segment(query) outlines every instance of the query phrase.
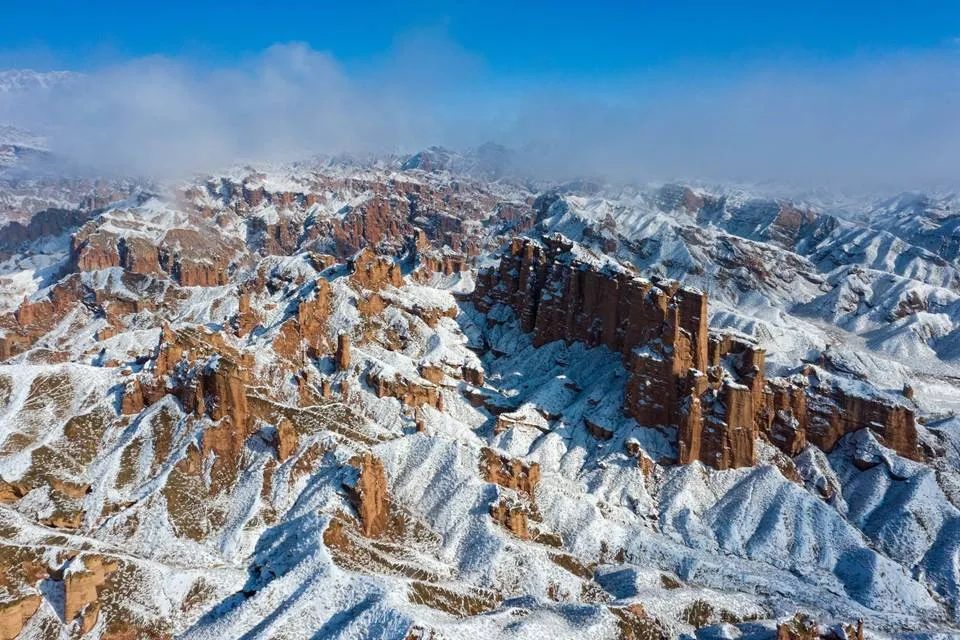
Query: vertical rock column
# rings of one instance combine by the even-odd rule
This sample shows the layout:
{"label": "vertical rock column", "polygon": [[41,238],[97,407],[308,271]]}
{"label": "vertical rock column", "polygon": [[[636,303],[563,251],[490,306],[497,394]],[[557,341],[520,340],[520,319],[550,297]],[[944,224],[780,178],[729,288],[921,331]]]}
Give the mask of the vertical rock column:
{"label": "vertical rock column", "polygon": [[342,333],[338,336],[337,347],[335,357],[336,368],[341,371],[345,371],[349,368],[351,361],[351,344],[349,335]]}

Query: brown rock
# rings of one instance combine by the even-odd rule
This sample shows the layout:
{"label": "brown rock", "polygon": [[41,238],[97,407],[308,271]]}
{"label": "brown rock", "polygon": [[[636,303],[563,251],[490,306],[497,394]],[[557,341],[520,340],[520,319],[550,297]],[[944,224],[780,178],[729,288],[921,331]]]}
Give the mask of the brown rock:
{"label": "brown rock", "polygon": [[42,601],[41,596],[33,594],[0,604],[0,640],[13,640],[19,636],[24,627],[36,612]]}
{"label": "brown rock", "polygon": [[120,264],[127,271],[140,274],[158,274],[162,272],[159,261],[159,250],[152,242],[140,237],[120,238],[117,245]]}
{"label": "brown rock", "polygon": [[139,414],[144,408],[145,404],[142,387],[139,379],[134,377],[128,380],[125,385],[121,402],[121,413],[125,415],[132,415]]}
{"label": "brown rock", "polygon": [[[572,249],[573,243],[557,234],[538,241],[515,237],[496,268],[479,272],[473,301],[480,311],[487,312],[499,303],[513,309],[523,330],[532,333],[536,346],[555,340],[605,346],[623,356],[629,373],[624,392],[624,412],[643,426],[677,426],[679,462],[699,460],[720,470],[755,464],[754,439],[761,434],[789,456],[798,454],[809,441],[829,452],[842,435],[867,426],[877,432],[891,448],[908,457],[916,457],[917,441],[913,411],[883,399],[854,397],[833,386],[818,390],[783,381],[769,383],[765,378],[765,352],[755,344],[729,335],[708,336],[706,296],[671,281],[641,279],[626,267],[582,260]],[[597,438],[608,439],[614,434],[588,418],[586,428]],[[783,225],[804,224],[802,212],[781,211]]]}
{"label": "brown rock", "polygon": [[525,540],[530,540],[532,536],[528,526],[529,520],[529,511],[525,506],[520,503],[509,503],[505,500],[501,500],[490,507],[490,515],[495,521],[519,538]]}
{"label": "brown rock", "polygon": [[367,537],[379,537],[387,531],[390,520],[386,478],[382,462],[369,453],[365,453],[351,462],[359,468],[359,475],[355,485],[351,487],[350,496],[359,516],[363,535]]}
{"label": "brown rock", "polygon": [[337,347],[335,357],[335,362],[337,370],[341,371],[345,371],[349,368],[351,361],[351,345],[349,335],[345,333],[340,333],[338,337]]}
{"label": "brown rock", "polygon": [[388,285],[400,287],[403,283],[400,267],[388,258],[379,256],[370,249],[365,249],[348,261],[352,271],[350,278],[352,283],[361,288],[376,291]]}
{"label": "brown rock", "polygon": [[260,316],[251,308],[250,301],[250,295],[247,291],[240,294],[238,304],[238,312],[233,320],[233,325],[235,333],[238,337],[246,337],[254,328],[260,324]]}
{"label": "brown rock", "polygon": [[0,480],[0,504],[13,504],[25,495],[25,492],[22,487],[15,483],[12,483]]}
{"label": "brown rock", "polygon": [[98,229],[95,222],[85,224],[71,239],[71,257],[77,271],[92,271],[122,266],[118,246],[119,239],[116,235]]}
{"label": "brown rock", "polygon": [[444,370],[440,366],[432,364],[424,363],[419,366],[419,373],[421,377],[435,384],[439,385],[444,380],[445,376]]}
{"label": "brown rock", "polygon": [[484,373],[483,369],[467,365],[463,365],[462,370],[462,376],[465,381],[475,386],[482,387],[484,384]]}
{"label": "brown rock", "polygon": [[825,451],[830,452],[842,436],[864,428],[870,428],[883,438],[884,444],[901,455],[913,459],[918,458],[916,425],[913,411],[905,406],[890,403],[878,397],[865,397],[849,394],[841,388],[824,385],[817,386],[811,385],[808,400],[807,440]]}
{"label": "brown rock", "polygon": [[424,384],[410,380],[395,373],[390,376],[381,371],[371,371],[367,376],[368,382],[378,397],[392,397],[396,398],[406,405],[412,407],[417,407],[426,404],[441,410],[443,409],[442,398],[437,387],[432,384]]}
{"label": "brown rock", "polygon": [[96,555],[88,555],[76,562],[80,562],[83,568],[70,571],[64,576],[64,618],[68,623],[80,618],[80,635],[87,633],[96,623],[100,610],[99,596],[102,589],[110,575],[118,569],[118,563]]}
{"label": "brown rock", "polygon": [[275,444],[278,460],[283,462],[293,455],[298,446],[298,436],[292,422],[286,418],[282,418],[278,423],[276,427],[276,437]]}
{"label": "brown rock", "polygon": [[540,469],[537,463],[528,464],[519,459],[511,459],[497,453],[493,450],[485,447],[481,451],[480,465],[482,477],[486,480],[528,495],[532,498],[540,478]]}
{"label": "brown rock", "polygon": [[584,422],[587,432],[594,437],[601,440],[607,441],[613,438],[614,432],[590,419],[585,417]]}

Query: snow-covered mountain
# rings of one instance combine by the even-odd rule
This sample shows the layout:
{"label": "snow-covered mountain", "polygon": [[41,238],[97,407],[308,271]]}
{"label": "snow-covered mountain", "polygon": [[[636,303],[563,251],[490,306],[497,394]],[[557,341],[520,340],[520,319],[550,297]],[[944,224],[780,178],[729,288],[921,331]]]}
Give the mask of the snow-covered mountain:
{"label": "snow-covered mountain", "polygon": [[9,69],[0,71],[0,93],[8,93],[55,89],[78,81],[84,76],[80,73],[69,71],[54,71],[40,72],[29,69]]}
{"label": "snow-covered mountain", "polygon": [[585,181],[553,184],[511,178],[514,156],[490,145],[466,154],[433,148],[408,157],[323,159],[289,166],[240,167],[172,185],[77,180],[60,207],[31,206],[22,195],[43,184],[0,185],[0,198],[18,198],[20,214],[0,235],[0,638],[575,638],[956,637],[960,622],[960,284],[954,199],[949,195],[862,198],[842,210],[739,188],[683,185],[615,186]]}

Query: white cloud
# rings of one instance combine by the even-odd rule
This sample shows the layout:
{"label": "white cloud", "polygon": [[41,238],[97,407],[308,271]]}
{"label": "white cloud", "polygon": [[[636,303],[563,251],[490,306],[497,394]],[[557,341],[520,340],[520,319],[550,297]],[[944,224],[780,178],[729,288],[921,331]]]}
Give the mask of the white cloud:
{"label": "white cloud", "polygon": [[123,173],[168,174],[199,170],[244,159],[289,158],[318,153],[413,150],[433,143],[458,147],[492,140],[527,150],[524,161],[530,170],[553,176],[589,174],[620,179],[704,178],[726,180],[776,180],[823,186],[914,186],[955,181],[955,168],[960,162],[960,56],[953,50],[880,59],[811,63],[781,61],[765,68],[712,70],[687,66],[641,78],[545,80],[541,78],[495,78],[479,59],[435,33],[422,32],[401,41],[390,55],[362,66],[350,66],[301,44],[280,44],[234,66],[215,68],[156,56],[103,67],[60,90],[6,94],[0,97],[0,121],[48,133],[55,148],[98,166]]}

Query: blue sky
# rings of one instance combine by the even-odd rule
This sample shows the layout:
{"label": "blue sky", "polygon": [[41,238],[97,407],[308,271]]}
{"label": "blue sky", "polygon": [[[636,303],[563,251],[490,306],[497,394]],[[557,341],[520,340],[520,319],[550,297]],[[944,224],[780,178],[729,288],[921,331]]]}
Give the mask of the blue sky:
{"label": "blue sky", "polygon": [[57,151],[118,171],[169,172],[196,170],[242,158],[261,159],[341,152],[412,152],[431,144],[462,148],[491,141],[526,150],[525,163],[549,177],[597,176],[628,180],[699,179],[730,181],[786,181],[807,187],[910,187],[960,183],[960,2],[639,2],[381,2],[351,3],[183,2],[74,2],[6,2],[0,11],[0,68],[66,69],[83,72],[83,80],[55,91],[0,96],[0,121],[47,135]]}
{"label": "blue sky", "polygon": [[85,1],[4,2],[0,33],[0,60],[7,66],[84,69],[129,58],[158,54],[214,64],[231,64],[279,42],[304,42],[317,51],[329,52],[346,65],[364,65],[386,55],[403,40],[421,31],[437,32],[479,59],[487,70],[502,77],[591,77],[650,71],[665,66],[689,64],[711,65],[719,69],[788,58],[827,59],[870,56],[953,46],[960,33],[960,2],[829,2],[497,2],[267,2],[237,1],[226,3],[171,1],[154,3]]}

